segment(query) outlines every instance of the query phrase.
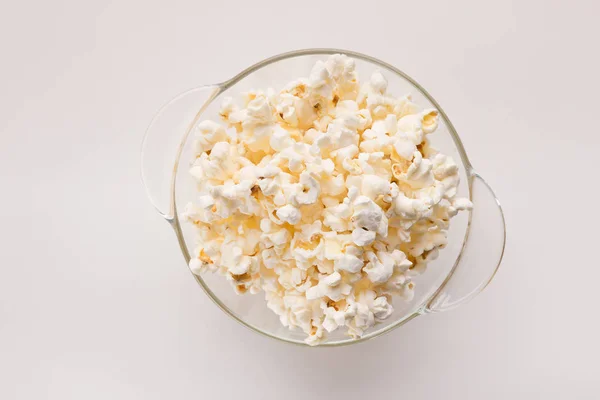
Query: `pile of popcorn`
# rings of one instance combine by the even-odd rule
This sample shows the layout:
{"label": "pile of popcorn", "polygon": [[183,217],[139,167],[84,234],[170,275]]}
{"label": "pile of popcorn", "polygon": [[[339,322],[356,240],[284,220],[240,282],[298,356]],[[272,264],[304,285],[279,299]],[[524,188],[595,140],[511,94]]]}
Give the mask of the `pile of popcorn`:
{"label": "pile of popcorn", "polygon": [[228,279],[237,293],[265,293],[267,306],[278,315],[283,326],[305,331],[307,344],[316,345],[335,329],[344,328],[351,337],[361,337],[367,330],[393,313],[392,297],[412,300],[414,288],[413,277],[423,272],[428,262],[436,258],[446,243],[449,221],[458,211],[472,208],[469,199],[457,198],[458,168],[452,159],[430,147],[427,137],[437,129],[439,113],[433,109],[421,109],[407,96],[397,98],[387,93],[387,81],[380,72],[374,72],[368,82],[360,84],[353,59],[337,54],[315,64],[308,78],[294,80],[278,93],[271,89],[246,92],[240,106],[229,97],[223,101],[220,113],[223,122],[203,121],[197,127],[195,146],[196,158],[190,170],[200,193],[180,217],[194,224],[197,231],[197,244],[189,265],[194,275],[215,270]]}

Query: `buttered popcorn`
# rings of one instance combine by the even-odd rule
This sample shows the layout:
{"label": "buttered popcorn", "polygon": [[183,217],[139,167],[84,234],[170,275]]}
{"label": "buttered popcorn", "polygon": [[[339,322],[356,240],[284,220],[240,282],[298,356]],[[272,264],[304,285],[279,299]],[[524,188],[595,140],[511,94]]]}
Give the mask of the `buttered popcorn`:
{"label": "buttered popcorn", "polygon": [[190,170],[197,183],[199,193],[195,201],[187,205],[181,217],[193,223],[199,240],[190,262],[191,272],[218,271],[228,279],[237,293],[265,293],[267,305],[287,328],[305,331],[309,345],[318,344],[328,332],[343,328],[355,339],[393,313],[392,300],[395,296],[410,302],[415,287],[412,277],[423,272],[428,262],[435,259],[446,243],[449,220],[459,212],[473,207],[469,200],[455,197],[459,181],[458,168],[452,159],[428,146],[428,137],[438,126],[438,111],[431,109],[422,109],[407,96],[398,98],[387,93],[387,81],[380,72],[374,72],[369,80],[361,86],[352,59],[342,55],[333,55],[324,62],[318,61],[308,77],[291,82],[277,94],[272,89],[247,92],[239,104],[229,97],[223,101],[221,111],[222,122],[204,121],[196,129],[195,149],[196,157]]}

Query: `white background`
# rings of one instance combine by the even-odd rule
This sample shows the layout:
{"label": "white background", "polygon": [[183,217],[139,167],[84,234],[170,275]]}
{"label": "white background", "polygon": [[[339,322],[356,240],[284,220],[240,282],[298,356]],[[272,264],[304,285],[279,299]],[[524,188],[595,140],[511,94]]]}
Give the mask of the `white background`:
{"label": "white background", "polygon": [[[600,395],[598,285],[600,280],[599,243],[598,118],[600,10],[595,1],[301,1],[187,1],[60,1],[4,2],[0,16],[0,106],[2,195],[0,201],[0,399],[340,399],[390,398],[423,399],[597,399]],[[243,328],[216,308],[193,280],[182,259],[174,235],[146,200],[139,178],[139,149],[142,135],[154,112],[167,100],[190,87],[224,80],[259,60],[281,52],[308,47],[340,47],[373,55],[402,69],[426,87],[443,106],[460,133],[475,168],[492,184],[503,204],[509,228],[505,261],[492,285],[472,302],[452,312],[422,317],[389,334],[360,345],[328,349],[307,349],[276,342]]]}

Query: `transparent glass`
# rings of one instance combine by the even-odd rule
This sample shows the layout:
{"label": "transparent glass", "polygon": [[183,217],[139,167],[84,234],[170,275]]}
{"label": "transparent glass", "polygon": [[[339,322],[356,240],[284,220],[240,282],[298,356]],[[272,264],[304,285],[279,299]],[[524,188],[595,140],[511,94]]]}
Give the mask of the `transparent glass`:
{"label": "transparent glass", "polygon": [[[248,89],[272,87],[277,90],[293,79],[307,75],[316,61],[337,53],[345,54],[355,59],[359,76],[363,79],[377,69],[381,70],[388,80],[388,91],[398,96],[410,93],[416,103],[424,107],[433,107],[440,111],[439,129],[430,137],[432,146],[453,157],[460,167],[461,181],[458,195],[472,199],[474,207],[470,213],[462,212],[453,219],[448,235],[449,243],[436,260],[428,265],[427,271],[416,278],[415,298],[409,303],[395,298],[393,315],[360,339],[352,339],[340,331],[329,335],[320,346],[333,346],[356,343],[381,335],[422,314],[447,310],[467,301],[483,290],[496,273],[503,255],[505,243],[505,222],[501,207],[489,185],[473,169],[458,135],[442,108],[418,83],[395,67],[366,55],[338,49],[309,49],[282,54],[262,61],[245,70],[226,82],[196,88],[179,95],[160,109],[147,130],[142,146],[142,178],[151,202],[174,229],[186,263],[190,261],[190,250],[195,247],[195,235],[191,226],[179,222],[178,213],[196,194],[196,187],[188,171],[193,158],[191,133],[200,121],[206,119],[219,120],[218,111],[222,96],[236,97]],[[221,275],[206,273],[200,277],[192,274],[211,299],[226,313],[250,329],[273,338],[303,346],[305,335],[302,331],[291,331],[281,325],[277,316],[267,308],[263,293],[237,295]]]}

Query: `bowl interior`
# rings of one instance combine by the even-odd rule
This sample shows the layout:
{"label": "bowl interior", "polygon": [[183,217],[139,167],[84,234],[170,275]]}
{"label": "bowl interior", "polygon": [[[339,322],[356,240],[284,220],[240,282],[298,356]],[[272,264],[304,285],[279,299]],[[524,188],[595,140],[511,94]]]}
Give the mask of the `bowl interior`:
{"label": "bowl interior", "polygon": [[[415,102],[423,108],[436,107],[434,100],[409,78],[392,67],[368,57],[348,52],[329,50],[319,50],[311,52],[297,52],[269,59],[250,68],[231,80],[222,84],[222,90],[200,116],[199,121],[209,119],[220,122],[218,111],[223,98],[229,96],[240,102],[242,93],[252,89],[266,89],[270,87],[278,91],[289,82],[300,77],[307,77],[316,60],[325,60],[329,54],[344,53],[354,58],[361,82],[366,81],[375,70],[380,70],[388,80],[388,92],[396,96],[410,94]],[[393,302],[395,312],[386,320],[373,328],[363,339],[375,336],[396,326],[415,315],[438,289],[453,267],[461,251],[468,227],[468,213],[460,213],[452,221],[448,237],[449,242],[446,248],[440,251],[440,257],[429,264],[426,271],[414,279],[416,285],[414,298],[410,303],[396,297]],[[229,314],[246,325],[260,332],[285,341],[303,343],[305,335],[302,331],[291,331],[281,325],[277,316],[267,308],[264,293],[237,295],[225,278],[217,274],[205,273],[199,280],[213,299]],[[433,147],[452,157],[459,166],[461,179],[458,196],[469,197],[467,173],[468,163],[458,138],[442,111],[438,130],[428,137]],[[180,211],[197,196],[195,184],[188,172],[193,158],[193,134],[189,134],[178,162],[175,189],[175,208]],[[186,223],[181,223],[180,238],[186,259],[197,244],[193,227]],[[339,329],[327,337],[323,344],[334,345],[356,342]]]}

